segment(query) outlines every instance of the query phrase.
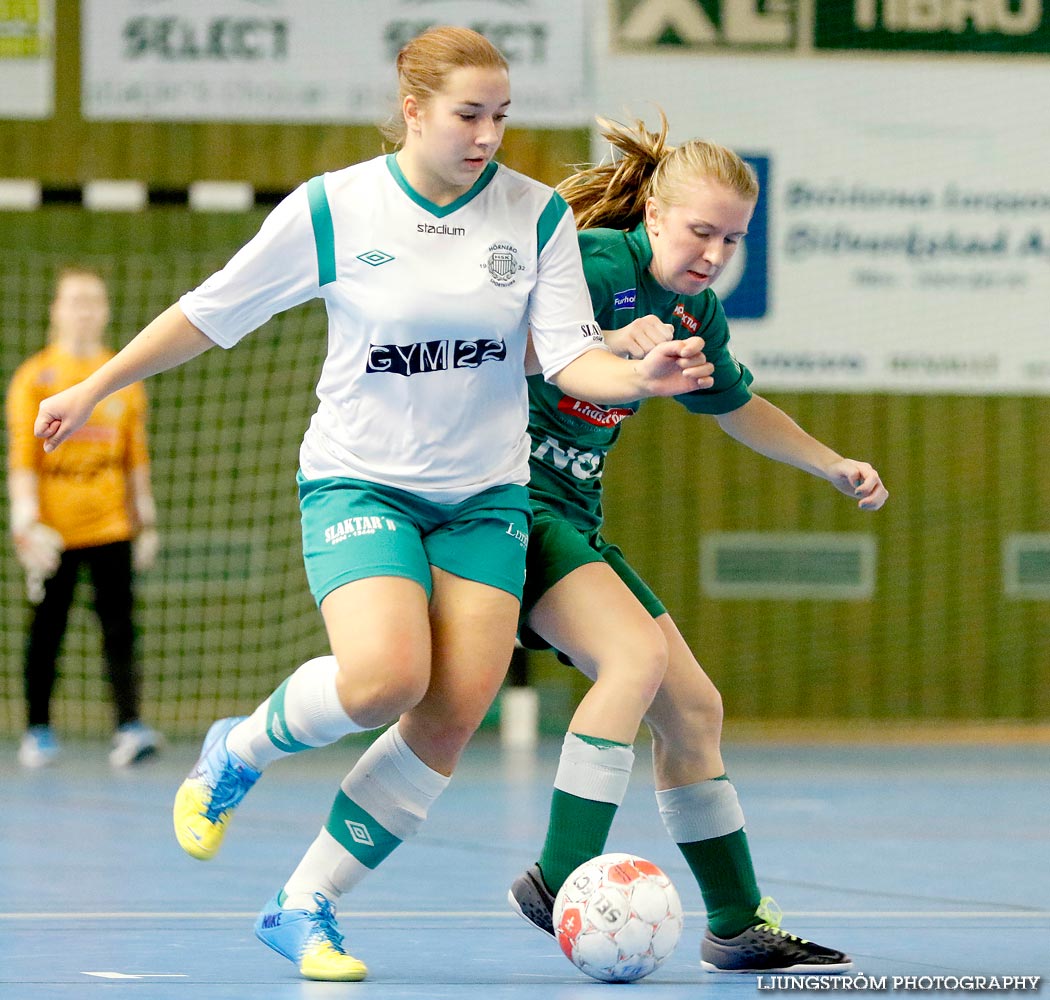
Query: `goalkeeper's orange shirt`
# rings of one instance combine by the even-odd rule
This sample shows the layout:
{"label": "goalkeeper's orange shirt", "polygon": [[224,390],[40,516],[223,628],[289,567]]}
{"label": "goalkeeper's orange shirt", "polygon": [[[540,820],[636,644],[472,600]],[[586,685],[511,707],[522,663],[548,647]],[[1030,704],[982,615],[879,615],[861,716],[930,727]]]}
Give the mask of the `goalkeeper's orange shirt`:
{"label": "goalkeeper's orange shirt", "polygon": [[40,520],[60,533],[67,549],[76,549],[132,539],[135,529],[129,507],[130,495],[129,472],[148,463],[146,432],[146,393],[141,383],[132,384],[106,398],[97,406],[87,423],[52,453],[44,453],[41,440],[34,437],[33,426],[41,400],[80,381],[99,368],[114,353],[105,349],[90,358],[78,358],[54,343],[21,364],[12,377],[6,400],[9,470],[35,471],[39,481]]}

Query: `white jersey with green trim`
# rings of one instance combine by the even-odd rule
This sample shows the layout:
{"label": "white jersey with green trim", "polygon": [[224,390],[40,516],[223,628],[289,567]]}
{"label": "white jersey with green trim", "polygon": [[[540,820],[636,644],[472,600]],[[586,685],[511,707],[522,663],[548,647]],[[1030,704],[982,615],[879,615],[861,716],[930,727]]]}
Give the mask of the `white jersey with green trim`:
{"label": "white jersey with green trim", "polygon": [[179,301],[188,319],[218,345],[229,348],[276,313],[318,296],[326,301],[330,343],[317,388],[319,403],[302,443],[299,462],[306,478],[353,477],[405,489],[433,502],[457,503],[493,486],[527,483],[529,448],[524,355],[529,328],[544,374],[550,377],[586,351],[603,346],[586,287],[571,210],[551,188],[507,168],[491,163],[469,192],[448,206],[436,206],[412,190],[391,154],[324,175],[300,186],[274,209],[255,236],[224,267]]}

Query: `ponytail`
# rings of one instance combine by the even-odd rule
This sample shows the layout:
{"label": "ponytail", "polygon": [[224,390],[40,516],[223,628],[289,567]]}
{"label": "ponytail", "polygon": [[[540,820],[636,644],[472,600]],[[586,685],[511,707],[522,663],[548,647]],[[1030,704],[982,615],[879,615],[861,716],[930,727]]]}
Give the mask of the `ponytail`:
{"label": "ponytail", "polygon": [[652,197],[665,205],[680,204],[688,198],[689,188],[699,180],[713,180],[727,187],[746,200],[757,201],[759,187],[755,171],[734,152],[723,146],[700,139],[691,139],[676,147],[665,143],[669,124],[661,110],[659,131],[650,131],[640,119],[631,127],[603,118],[596,119],[602,137],[613,146],[613,161],[578,170],[556,187],[572,209],[578,229],[603,228],[631,230],[643,220],[646,201]]}

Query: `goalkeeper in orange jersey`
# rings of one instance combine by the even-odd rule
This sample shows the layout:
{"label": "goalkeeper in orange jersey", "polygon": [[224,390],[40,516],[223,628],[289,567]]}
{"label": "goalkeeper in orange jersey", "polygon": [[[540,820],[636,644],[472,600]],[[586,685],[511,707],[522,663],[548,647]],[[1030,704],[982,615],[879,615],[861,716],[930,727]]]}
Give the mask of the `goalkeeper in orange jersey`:
{"label": "goalkeeper in orange jersey", "polygon": [[42,399],[82,380],[112,356],[104,340],[111,312],[105,282],[96,272],[78,267],[61,271],[50,308],[49,345],[22,363],[11,378],[6,401],[10,527],[17,557],[25,572],[31,611],[24,665],[28,725],[18,751],[19,762],[30,768],[46,766],[60,753],[51,725],[50,702],[57,675],[57,661],[82,564],[89,570],[115,709],[116,730],[108,760],[115,767],[125,767],[153,755],[158,749],[159,735],[140,721],[140,685],[134,616],[134,571],[151,567],[159,549],[146,443],[146,395],[141,383],[126,387],[102,406],[59,454],[45,454],[33,436],[32,423]]}

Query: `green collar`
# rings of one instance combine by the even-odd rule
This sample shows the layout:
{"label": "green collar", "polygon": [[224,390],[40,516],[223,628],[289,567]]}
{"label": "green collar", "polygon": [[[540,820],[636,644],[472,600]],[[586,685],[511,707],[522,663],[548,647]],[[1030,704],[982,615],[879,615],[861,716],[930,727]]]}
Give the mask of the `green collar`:
{"label": "green collar", "polygon": [[682,297],[678,293],[666,289],[657,281],[650,268],[653,257],[651,243],[643,220],[632,230],[625,232],[625,238],[633,256],[639,265],[642,275],[642,281],[650,301],[657,308],[668,307]]}
{"label": "green collar", "polygon": [[498,168],[496,162],[490,162],[470,189],[454,201],[445,206],[438,206],[415,191],[405,177],[396,160],[396,154],[391,153],[386,156],[386,164],[395,181],[412,201],[434,216],[440,218],[446,217],[471,201],[490,183]]}

